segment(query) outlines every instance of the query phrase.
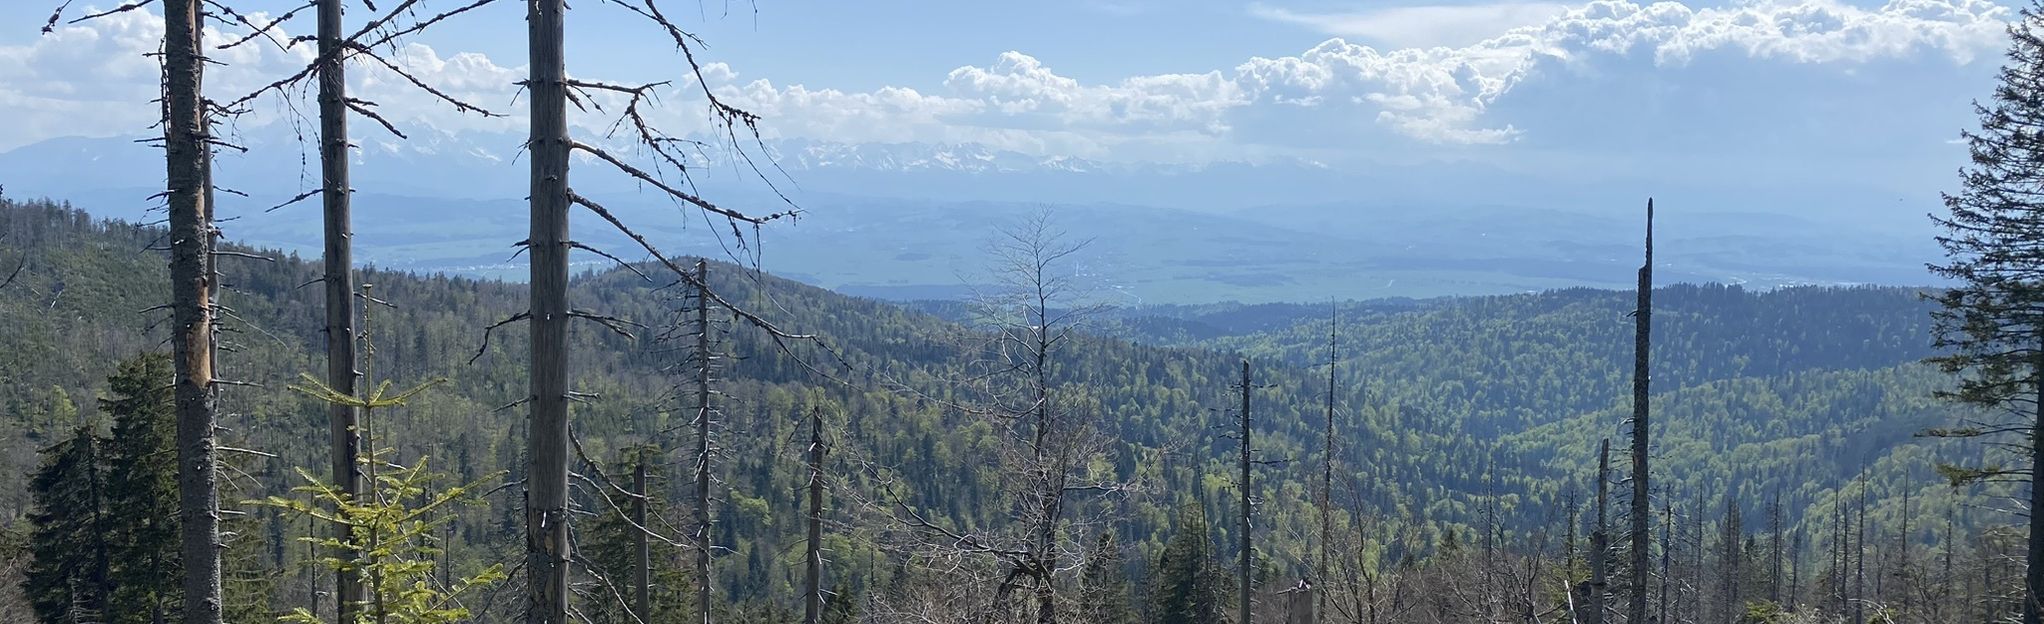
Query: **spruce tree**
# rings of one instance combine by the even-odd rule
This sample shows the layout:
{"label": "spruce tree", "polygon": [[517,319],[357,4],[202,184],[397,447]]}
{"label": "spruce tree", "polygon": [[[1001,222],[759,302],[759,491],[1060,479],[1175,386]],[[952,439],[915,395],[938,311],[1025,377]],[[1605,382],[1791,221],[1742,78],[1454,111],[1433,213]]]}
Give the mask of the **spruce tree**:
{"label": "spruce tree", "polygon": [[180,602],[180,566],[174,405],[169,383],[173,374],[171,358],[155,352],[123,362],[109,381],[107,395],[99,400],[100,410],[112,418],[112,434],[105,451],[108,508],[120,510],[119,521],[109,526],[109,539],[114,562],[112,608],[107,620],[112,624],[145,624],[175,620]]}
{"label": "spruce tree", "polygon": [[1183,513],[1178,527],[1160,555],[1150,592],[1150,621],[1156,624],[1218,624],[1226,620],[1225,610],[1228,605],[1228,578],[1213,555],[1207,524],[1202,510],[1194,509]]}
{"label": "spruce tree", "polygon": [[[1947,353],[1932,360],[1957,377],[1956,389],[1943,394],[1952,399],[1989,408],[1992,413],[2019,413],[2021,422],[1972,423],[1932,433],[1966,438],[2003,430],[2028,435],[2027,466],[2006,472],[2038,482],[2044,470],[2044,358],[2044,265],[2044,199],[2036,191],[2044,180],[2044,39],[2039,36],[2044,4],[2033,4],[2008,28],[2011,44],[1991,100],[1974,104],[1981,128],[1962,133],[1968,144],[1972,162],[1961,171],[1961,190],[1943,197],[1950,216],[1931,217],[1945,232],[1937,238],[1948,259],[1928,267],[1957,285],[1934,296],[1941,306],[1933,312],[1935,345]],[[2022,622],[2040,624],[2038,589],[2044,585],[2044,514],[2031,514]],[[1955,480],[1977,479],[2005,473],[1992,467],[1949,470]],[[2032,486],[2029,496],[2031,509],[2044,505],[2044,491]]]}
{"label": "spruce tree", "polygon": [[30,515],[30,552],[33,557],[23,587],[39,620],[50,623],[98,622],[105,612],[111,590],[105,526],[106,508],[102,494],[103,480],[99,470],[100,456],[99,441],[89,426],[78,426],[71,437],[43,450],[44,460],[29,484],[36,508]]}

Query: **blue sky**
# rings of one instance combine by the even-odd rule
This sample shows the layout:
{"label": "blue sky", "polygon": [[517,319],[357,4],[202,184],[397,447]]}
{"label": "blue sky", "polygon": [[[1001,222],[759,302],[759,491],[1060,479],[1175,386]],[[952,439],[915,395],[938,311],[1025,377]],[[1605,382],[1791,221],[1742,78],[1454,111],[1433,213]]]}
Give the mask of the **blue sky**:
{"label": "blue sky", "polygon": [[[1964,151],[1950,141],[1972,121],[1967,102],[1987,94],[2013,9],[1985,0],[1500,1],[1046,0],[1038,2],[816,1],[670,2],[663,6],[708,41],[709,85],[729,100],[762,113],[769,136],[854,144],[881,142],[978,143],[1040,157],[1192,163],[1283,158],[1354,167],[1421,162],[1473,163],[1593,184],[1606,179],[1648,179],[1697,186],[1737,183],[1816,188],[1840,185],[1906,188],[1919,200],[1948,185]],[[13,113],[0,132],[0,151],[59,136],[144,134],[152,117],[154,15],[137,13],[38,35],[47,2],[0,2],[0,62],[0,108]],[[394,59],[447,89],[504,112],[518,112],[514,82],[524,61],[522,3],[501,0],[392,52]],[[678,58],[657,33],[616,8],[585,0],[571,13],[571,74],[623,83],[682,78]],[[403,125],[447,132],[517,130],[518,119],[486,120],[454,112],[367,66],[354,73],[355,88]],[[219,55],[232,65],[208,74],[219,93],[244,91],[293,69],[307,54],[250,47]],[[706,128],[696,95],[677,88],[656,119],[681,133]],[[302,113],[305,104],[272,98],[241,123],[257,127]],[[575,123],[592,130],[606,121],[590,114]]]}

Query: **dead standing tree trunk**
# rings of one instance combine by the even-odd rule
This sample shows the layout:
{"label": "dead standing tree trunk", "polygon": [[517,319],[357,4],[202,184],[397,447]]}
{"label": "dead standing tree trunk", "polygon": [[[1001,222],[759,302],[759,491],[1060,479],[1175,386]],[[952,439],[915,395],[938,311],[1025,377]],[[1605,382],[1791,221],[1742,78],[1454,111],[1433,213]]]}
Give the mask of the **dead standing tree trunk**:
{"label": "dead standing tree trunk", "polygon": [[529,47],[530,138],[527,147],[531,155],[529,256],[530,260],[530,379],[526,513],[527,622],[534,624],[569,624],[570,543],[568,504],[569,423],[568,418],[569,366],[567,338],[570,309],[567,302],[569,238],[569,139],[566,122],[567,89],[563,45],[565,0],[531,0],[528,5]]}
{"label": "dead standing tree trunk", "polygon": [[1252,386],[1250,363],[1246,359],[1241,362],[1240,406],[1239,418],[1240,454],[1240,491],[1239,582],[1240,586],[1238,624],[1252,624],[1252,565],[1253,555],[1252,524],[1253,486],[1250,401]]}
{"label": "dead standing tree trunk", "polygon": [[696,343],[692,352],[691,369],[694,387],[694,421],[696,444],[693,469],[697,602],[697,622],[708,624],[712,621],[711,603],[712,517],[710,512],[711,492],[712,427],[715,410],[712,401],[712,369],[714,362],[711,346],[708,310],[710,295],[706,261],[698,260],[695,267],[696,282],[692,323]]}
{"label": "dead standing tree trunk", "polygon": [[1653,246],[1653,203],[1651,197],[1648,202],[1645,242],[1645,259],[1638,272],[1637,305],[1634,315],[1636,326],[1633,385],[1631,502],[1630,507],[1630,548],[1632,575],[1628,608],[1629,623],[1638,624],[1646,622],[1650,539],[1649,452],[1650,448],[1649,407],[1650,378],[1649,373],[1649,356],[1651,333]]}
{"label": "dead standing tree trunk", "polygon": [[173,337],[177,378],[174,385],[184,596],[183,621],[187,624],[220,624],[223,611],[216,446],[217,422],[212,341],[214,324],[212,258],[213,228],[208,200],[206,155],[210,148],[203,95],[202,15],[199,0],[164,0],[163,104],[171,255]]}
{"label": "dead standing tree trunk", "polygon": [[811,435],[808,449],[807,466],[809,472],[808,491],[807,535],[805,559],[805,580],[804,595],[805,611],[804,624],[819,624],[823,602],[821,585],[822,567],[822,530],[823,477],[822,466],[825,449],[821,433],[822,419],[820,409],[811,411]]}
{"label": "dead standing tree trunk", "polygon": [[[343,61],[342,0],[317,0],[319,143],[324,230],[323,285],[325,294],[326,384],[337,393],[355,397],[360,376],[356,356],[355,295],[351,248],[351,201],[345,71]],[[362,491],[362,477],[358,466],[361,447],[358,428],[359,412],[353,405],[336,402],[328,404],[332,484],[341,495],[352,499]],[[366,601],[365,589],[352,569],[344,566],[335,571],[336,622],[354,622],[358,605]],[[350,524],[336,521],[331,529],[338,543],[353,543]],[[333,555],[347,561],[359,558],[359,553],[345,549]]]}
{"label": "dead standing tree trunk", "polygon": [[[1333,546],[1332,483],[1334,469],[1335,433],[1335,400],[1338,360],[1338,306],[1331,305],[1328,350],[1328,371],[1323,442],[1322,469],[1319,506],[1320,536],[1319,551],[1314,583],[1324,585],[1328,583],[1330,552]],[[1316,611],[1324,612],[1327,591],[1315,593]]]}

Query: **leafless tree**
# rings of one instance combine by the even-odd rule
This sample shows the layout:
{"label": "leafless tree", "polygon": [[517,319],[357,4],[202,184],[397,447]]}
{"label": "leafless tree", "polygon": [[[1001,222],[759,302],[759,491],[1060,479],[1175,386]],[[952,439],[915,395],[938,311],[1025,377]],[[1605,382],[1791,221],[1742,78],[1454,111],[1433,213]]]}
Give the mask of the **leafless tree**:
{"label": "leafless tree", "polygon": [[[1333,483],[1335,447],[1335,415],[1338,356],[1338,332],[1339,326],[1338,305],[1330,303],[1330,310],[1328,340],[1328,369],[1322,455],[1322,471],[1318,504],[1320,527],[1318,560],[1315,571],[1315,582],[1324,584],[1328,582],[1330,554],[1333,538],[1332,489]],[[1324,589],[1315,593],[1317,611],[1325,614],[1328,591]]]}
{"label": "leafless tree", "polygon": [[[582,152],[671,199],[729,223],[737,236],[739,224],[758,225],[795,214],[792,210],[756,215],[714,204],[665,176],[687,174],[685,147],[694,143],[667,135],[652,125],[643,112],[667,81],[634,86],[568,78],[564,46],[566,0],[534,0],[528,3],[529,76],[524,84],[530,103],[528,150],[531,156],[530,233],[520,244],[530,255],[530,309],[498,324],[528,320],[531,339],[528,406],[527,539],[527,621],[536,624],[567,624],[570,611],[570,567],[575,558],[569,528],[570,366],[567,338],[569,320],[580,317],[620,332],[619,320],[571,307],[568,295],[569,253],[577,248],[613,259],[618,257],[574,240],[569,233],[569,211],[573,205],[587,209],[626,236],[680,282],[702,289],[706,299],[783,344],[789,340],[814,340],[813,336],[792,334],[714,294],[700,278],[665,255],[605,207],[573,190],[569,180],[571,153]],[[655,0],[609,0],[608,6],[625,10],[664,34],[680,53],[712,116],[735,149],[739,132],[754,133],[759,117],[720,100],[710,89],[695,58],[696,39],[667,17]],[[642,168],[620,156],[571,136],[567,117],[572,93],[576,105],[599,109],[604,96],[625,100],[612,128],[630,135],[656,164]]]}
{"label": "leafless tree", "polygon": [[825,447],[822,431],[822,415],[820,409],[812,410],[810,426],[811,433],[807,451],[807,466],[809,478],[806,487],[808,498],[808,507],[806,517],[806,536],[804,598],[805,611],[804,624],[819,624],[824,598],[821,582],[823,557],[822,540],[824,475],[823,466]]}
{"label": "leafless tree", "polygon": [[[224,6],[196,0],[161,0],[165,26],[161,58],[162,147],[165,151],[166,189],[162,194],[169,215],[172,339],[175,373],[174,394],[184,603],[183,621],[189,624],[219,624],[223,610],[217,441],[215,337],[217,275],[212,270],[217,232],[211,203],[210,152],[218,142],[210,133],[212,113],[219,109],[203,96],[203,75],[207,59],[202,49],[207,5],[228,13]],[[127,3],[111,10],[73,19],[73,23],[146,7],[147,1]],[[42,30],[51,33],[66,7],[58,7]]]}
{"label": "leafless tree", "polygon": [[[1106,454],[1111,442],[1095,428],[1096,406],[1064,385],[1062,354],[1084,320],[1097,309],[1073,266],[1087,242],[1068,242],[1047,211],[1001,231],[993,244],[992,288],[974,301],[974,313],[981,330],[967,335],[972,373],[961,381],[975,398],[971,404],[952,407],[1001,431],[1001,444],[989,460],[1001,475],[1000,492],[1008,501],[1009,521],[967,531],[932,518],[904,500],[893,500],[890,511],[905,530],[903,547],[923,552],[912,561],[954,575],[976,576],[981,590],[969,597],[970,611],[988,622],[1018,621],[1057,622],[1062,599],[1057,588],[1063,575],[1082,566],[1084,549],[1071,536],[1095,534],[1096,516],[1079,513],[1082,497],[1122,495],[1130,489],[1111,475],[1094,474],[1094,465]],[[1090,509],[1106,509],[1105,501],[1094,501]],[[1026,603],[1017,601],[1017,591],[1030,595]]]}
{"label": "leafless tree", "polygon": [[1632,423],[1630,527],[1629,544],[1632,576],[1628,604],[1628,622],[1638,624],[1646,621],[1649,566],[1651,505],[1649,483],[1649,457],[1650,447],[1649,406],[1650,389],[1649,356],[1651,335],[1653,248],[1653,202],[1651,198],[1647,201],[1647,212],[1644,261],[1638,272],[1637,306],[1633,314],[1636,328],[1634,354]]}

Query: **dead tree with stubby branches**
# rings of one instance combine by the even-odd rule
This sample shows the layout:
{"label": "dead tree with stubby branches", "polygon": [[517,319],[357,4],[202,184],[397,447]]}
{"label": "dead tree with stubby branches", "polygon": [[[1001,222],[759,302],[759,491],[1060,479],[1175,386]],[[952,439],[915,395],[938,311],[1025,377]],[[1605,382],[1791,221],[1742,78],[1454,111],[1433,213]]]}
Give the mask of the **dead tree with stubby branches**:
{"label": "dead tree with stubby branches", "polygon": [[[365,64],[397,76],[462,111],[495,117],[495,113],[456,98],[420,80],[401,65],[390,61],[383,52],[400,36],[422,31],[429,25],[494,1],[480,0],[437,14],[420,17],[423,0],[406,0],[379,14],[373,2],[362,0],[361,5],[373,14],[360,28],[349,33],[344,22],[345,0],[311,0],[259,25],[249,23],[252,32],[218,47],[226,49],[265,39],[283,48],[307,43],[307,37],[278,38],[282,25],[310,7],[316,12],[315,58],[295,73],[232,101],[229,107],[238,107],[268,95],[288,96],[314,82],[318,106],[318,150],[321,184],[271,208],[276,210],[316,195],[321,199],[323,227],[323,273],[317,281],[323,285],[327,369],[324,383],[338,393],[353,395],[362,376],[356,346],[359,293],[353,270],[349,122],[351,112],[376,122],[394,136],[405,137],[395,124],[375,112],[375,102],[348,95],[346,77],[349,64]],[[334,402],[328,406],[331,485],[341,494],[352,498],[364,490],[359,407]],[[368,596],[352,565],[335,570],[335,604],[338,621],[351,621]],[[349,525],[336,521],[331,528],[338,544],[352,543]],[[340,551],[332,555],[347,561],[359,558],[359,552]]]}
{"label": "dead tree with stubby branches", "polygon": [[[217,274],[214,270],[216,238],[210,166],[212,149],[225,143],[212,136],[213,120],[220,108],[204,97],[203,78],[207,60],[202,46],[206,21],[236,14],[215,0],[161,0],[165,27],[160,56],[161,72],[162,147],[165,152],[166,190],[160,194],[168,211],[171,290],[172,345],[175,369],[174,396],[184,605],[182,619],[187,624],[220,624],[223,611],[219,486],[216,356]],[[70,20],[75,23],[146,7],[155,0],[142,0]],[[52,13],[42,31],[49,34],[63,17],[69,2]]]}
{"label": "dead tree with stubby branches", "polygon": [[[529,394],[519,401],[528,409],[526,508],[526,621],[535,624],[568,624],[571,611],[571,568],[578,559],[572,547],[568,467],[573,439],[570,420],[572,353],[568,350],[568,323],[575,318],[594,322],[608,330],[629,335],[630,322],[572,306],[568,296],[569,254],[576,249],[630,266],[614,254],[574,240],[569,229],[569,212],[579,206],[632,241],[654,265],[681,286],[698,292],[705,308],[715,308],[786,350],[801,341],[829,350],[816,336],[785,331],[766,319],[732,303],[601,204],[575,191],[570,182],[571,156],[579,151],[597,168],[627,177],[661,196],[725,223],[741,245],[747,244],[745,230],[797,215],[792,206],[763,211],[747,211],[720,205],[688,190],[689,153],[699,142],[670,135],[657,128],[647,112],[661,96],[679,91],[700,96],[720,135],[747,164],[753,162],[745,144],[759,145],[758,116],[722,100],[709,86],[695,55],[701,42],[668,17],[656,0],[607,0],[597,5],[625,11],[669,40],[685,63],[686,81],[679,87],[672,80],[634,85],[568,77],[564,44],[566,0],[528,1],[529,76],[521,83],[529,100],[530,232],[517,246],[529,255],[529,308],[484,330],[484,352],[490,330],[523,320],[531,334]],[[613,153],[571,130],[568,110],[571,105],[582,111],[609,117],[605,138],[628,138],[638,153]],[[685,548],[702,546],[662,536],[662,542]],[[623,490],[606,485],[599,488],[606,498]],[[612,481],[597,469],[590,480],[605,483]]]}

